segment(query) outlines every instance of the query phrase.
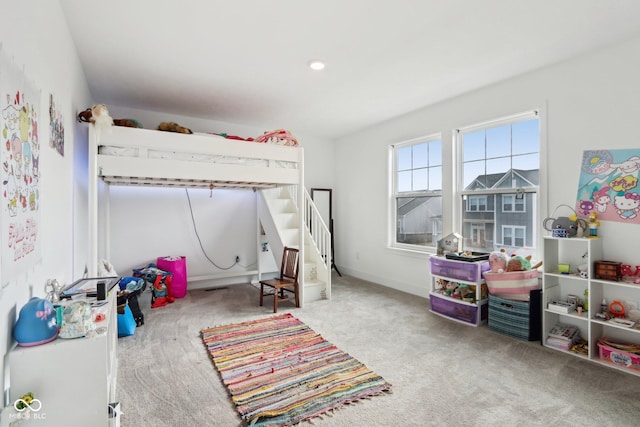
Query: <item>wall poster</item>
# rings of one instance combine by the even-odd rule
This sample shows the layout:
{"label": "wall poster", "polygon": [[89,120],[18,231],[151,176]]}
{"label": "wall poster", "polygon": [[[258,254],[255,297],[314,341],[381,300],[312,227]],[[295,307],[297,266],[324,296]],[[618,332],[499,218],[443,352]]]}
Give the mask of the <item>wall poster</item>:
{"label": "wall poster", "polygon": [[40,105],[40,91],[30,83],[20,68],[0,50],[0,181],[2,185],[2,193],[0,215],[0,241],[2,246],[0,253],[3,285],[13,280],[20,274],[40,261],[40,240],[39,233],[40,215],[39,172],[40,148],[38,136]]}
{"label": "wall poster", "polygon": [[62,114],[60,110],[56,105],[53,94],[50,94],[49,99],[50,130],[49,141],[49,145],[57,151],[60,155],[64,156],[64,122]]}
{"label": "wall poster", "polygon": [[581,171],[575,208],[577,214],[581,217],[588,217],[590,213],[595,212],[599,221],[614,221],[635,224],[640,224],[640,189],[638,185],[640,166],[640,149],[620,149],[618,150],[602,150],[584,151],[581,167]]}

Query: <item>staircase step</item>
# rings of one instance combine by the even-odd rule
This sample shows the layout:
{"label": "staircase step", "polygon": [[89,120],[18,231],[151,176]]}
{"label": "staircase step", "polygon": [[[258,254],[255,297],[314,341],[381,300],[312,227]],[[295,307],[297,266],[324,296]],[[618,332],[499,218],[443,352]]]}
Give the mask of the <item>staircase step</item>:
{"label": "staircase step", "polygon": [[278,228],[298,228],[298,213],[283,212],[285,213],[277,213],[273,215],[274,222],[275,222]]}
{"label": "staircase step", "polygon": [[304,282],[305,284],[316,281],[317,279],[317,267],[315,263],[313,262],[305,262],[304,264],[305,268],[304,275]]}
{"label": "staircase step", "polygon": [[321,281],[317,281],[304,282],[304,302],[311,302],[323,299],[327,298],[326,297],[325,283]]}

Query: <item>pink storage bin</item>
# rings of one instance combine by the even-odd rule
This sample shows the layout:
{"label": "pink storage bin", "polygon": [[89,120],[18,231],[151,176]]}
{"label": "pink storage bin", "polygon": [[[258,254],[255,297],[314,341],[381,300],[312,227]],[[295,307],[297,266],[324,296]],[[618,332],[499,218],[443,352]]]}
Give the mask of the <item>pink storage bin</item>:
{"label": "pink storage bin", "polygon": [[172,273],[173,275],[169,291],[169,295],[175,298],[183,298],[186,296],[187,288],[187,281],[186,256],[168,256],[166,257],[157,257],[157,268]]}
{"label": "pink storage bin", "polygon": [[485,272],[483,274],[490,294],[507,299],[522,301],[529,301],[530,291],[541,289],[537,270],[532,270],[528,271],[523,271],[499,273]]}
{"label": "pink storage bin", "polygon": [[638,354],[628,352],[608,346],[608,345],[598,342],[600,360],[624,368],[630,369],[636,371],[640,371],[640,355]]}

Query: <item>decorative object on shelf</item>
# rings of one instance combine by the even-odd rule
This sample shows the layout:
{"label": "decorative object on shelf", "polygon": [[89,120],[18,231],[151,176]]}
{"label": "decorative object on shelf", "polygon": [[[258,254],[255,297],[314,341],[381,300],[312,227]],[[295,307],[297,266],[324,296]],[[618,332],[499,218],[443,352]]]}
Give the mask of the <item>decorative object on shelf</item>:
{"label": "decorative object on shelf", "polygon": [[[578,217],[574,209],[565,204],[560,204],[554,211],[551,217],[548,217],[543,220],[543,227],[548,231],[552,232],[553,237],[576,237],[580,232],[580,236],[587,228],[587,224],[585,220]],[[572,212],[569,216],[562,216],[554,217],[558,209],[564,207],[565,207]],[[565,232],[558,231],[556,232],[553,230],[565,230]]]}
{"label": "decorative object on shelf", "polygon": [[458,233],[452,233],[440,239],[437,243],[437,251],[438,255],[444,255],[448,253],[459,253],[463,251],[462,247],[463,245],[463,236]]}
{"label": "decorative object on shelf", "polygon": [[588,223],[589,233],[588,237],[591,238],[595,238],[599,237],[598,234],[598,229],[600,226],[600,221],[598,221],[596,212],[591,212],[589,215],[587,223]]}
{"label": "decorative object on shelf", "polygon": [[56,279],[48,279],[45,284],[46,299],[52,303],[56,303],[60,301],[60,295],[62,287]]}
{"label": "decorative object on shelf", "polygon": [[619,301],[615,300],[609,305],[609,312],[612,316],[620,318],[623,318],[625,314],[625,308],[623,304]]}
{"label": "decorative object on shelf", "polygon": [[561,274],[569,274],[570,272],[570,264],[560,263],[562,264],[558,264],[558,272]]}
{"label": "decorative object on shelf", "polygon": [[599,260],[594,262],[594,277],[597,279],[601,279],[619,281],[622,277],[622,264],[619,262],[611,261]]}
{"label": "decorative object on shelf", "polygon": [[33,297],[21,308],[18,319],[14,328],[13,335],[19,345],[24,347],[41,345],[54,340],[59,335],[59,330],[56,324],[56,315],[52,303],[48,300],[36,297]]}

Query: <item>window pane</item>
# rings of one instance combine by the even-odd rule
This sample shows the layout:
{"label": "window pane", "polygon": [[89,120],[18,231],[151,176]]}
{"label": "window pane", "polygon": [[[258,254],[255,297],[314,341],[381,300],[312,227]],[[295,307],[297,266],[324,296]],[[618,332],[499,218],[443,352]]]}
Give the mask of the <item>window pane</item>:
{"label": "window pane", "polygon": [[[488,187],[492,188],[496,186],[501,181],[500,189],[505,187],[504,180],[506,171],[507,173],[510,169],[510,158],[506,158],[502,158],[487,160],[487,181]],[[506,186],[511,187],[510,181]]]}
{"label": "window pane", "polygon": [[514,156],[513,159],[513,168],[521,170],[528,170],[539,169],[539,153],[534,154]]}
{"label": "window pane", "polygon": [[413,171],[413,182],[412,191],[423,191],[428,189],[428,176],[427,169],[418,169]]}
{"label": "window pane", "polygon": [[427,143],[419,144],[413,146],[412,168],[423,168],[428,166],[428,152]]}
{"label": "window pane", "polygon": [[407,171],[403,172],[398,172],[397,177],[397,191],[400,192],[406,192],[411,191],[411,178],[412,174],[411,171]]}
{"label": "window pane", "polygon": [[442,165],[442,145],[441,141],[433,141],[428,144],[429,162],[429,166],[433,167]]}
{"label": "window pane", "polygon": [[442,238],[441,234],[442,208],[442,198],[439,196],[431,197],[400,197],[396,198],[396,216],[397,220],[396,233],[396,241],[399,243],[435,247],[438,240]]}
{"label": "window pane", "polygon": [[512,154],[515,155],[524,153],[537,152],[539,151],[539,119],[533,119],[512,124]]}
{"label": "window pane", "polygon": [[463,134],[463,161],[467,162],[475,160],[484,159],[485,157],[485,134],[484,130]]}
{"label": "window pane", "polygon": [[411,145],[406,147],[402,147],[396,150],[397,162],[397,170],[407,170],[411,168],[411,157],[412,149]]}
{"label": "window pane", "polygon": [[509,156],[511,155],[511,148],[510,146],[511,142],[510,125],[501,126],[487,129],[486,134],[486,144],[487,158],[492,158],[496,157]]}
{"label": "window pane", "polygon": [[[463,164],[463,188],[468,189],[473,183],[474,185],[474,180],[478,179],[479,181],[480,188],[486,188],[485,169],[485,161],[483,160],[481,161],[471,162]],[[478,188],[477,186],[473,188]]]}
{"label": "window pane", "polygon": [[429,190],[434,191],[442,190],[442,167],[434,167],[429,169]]}

